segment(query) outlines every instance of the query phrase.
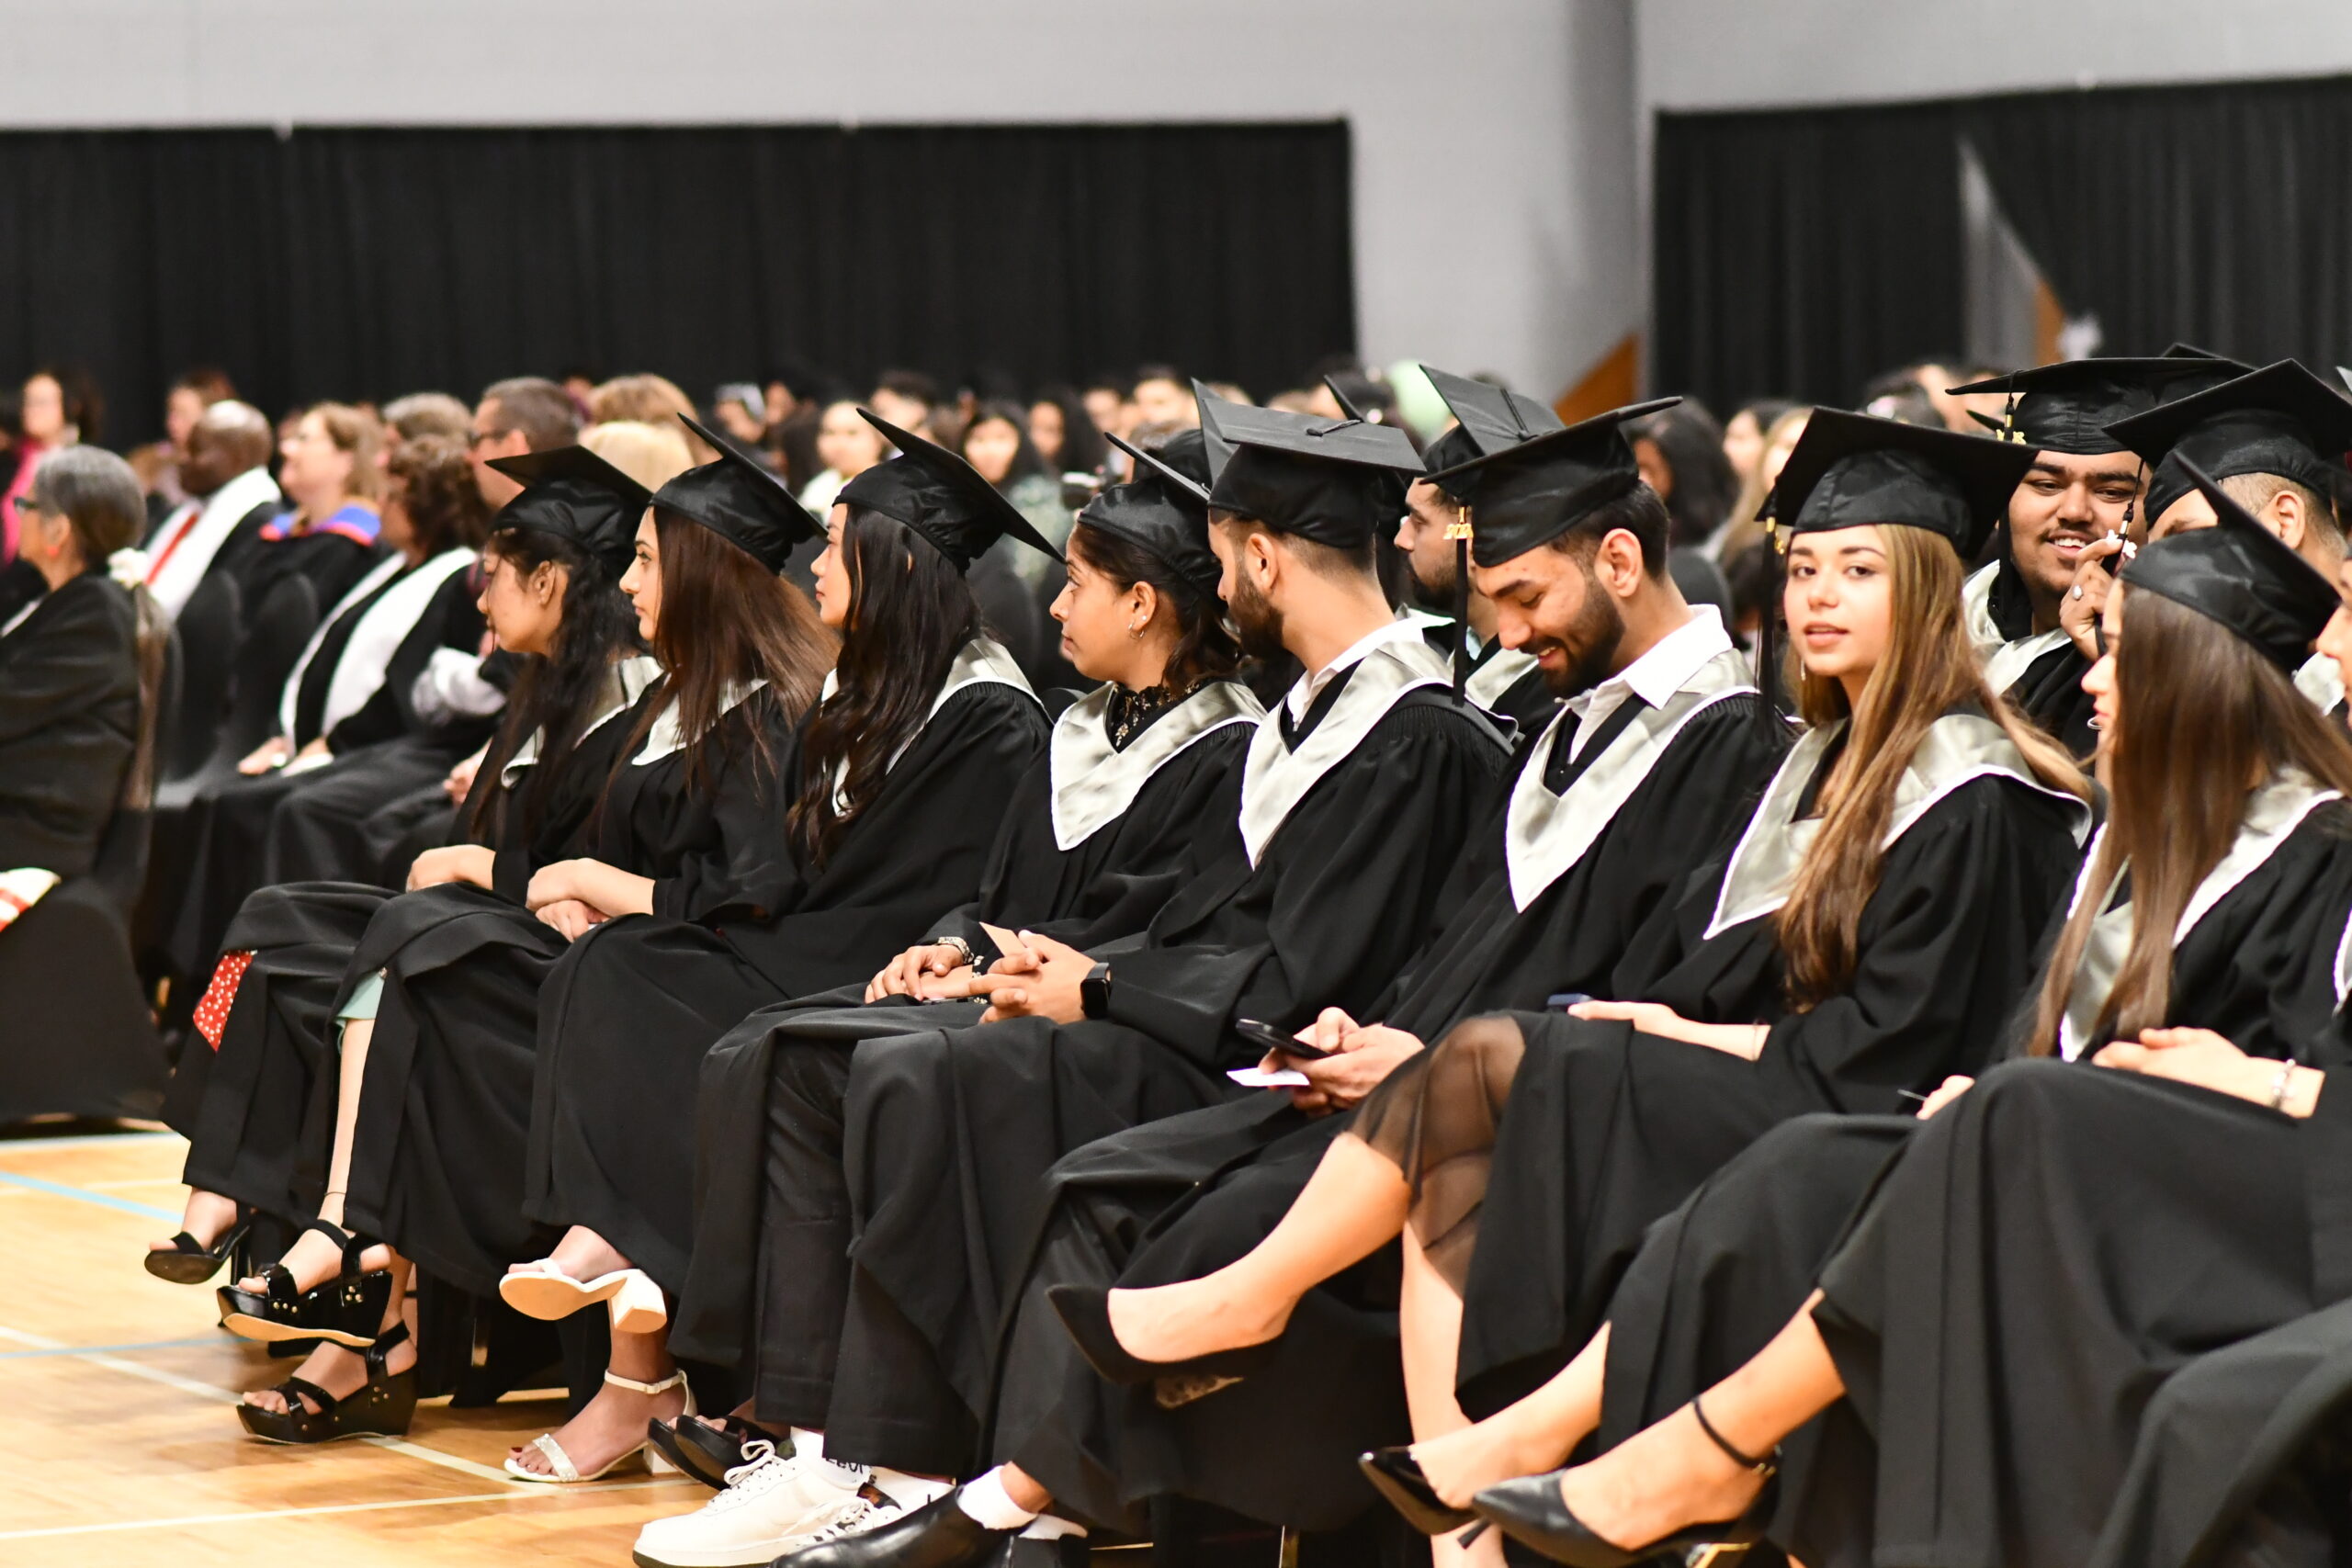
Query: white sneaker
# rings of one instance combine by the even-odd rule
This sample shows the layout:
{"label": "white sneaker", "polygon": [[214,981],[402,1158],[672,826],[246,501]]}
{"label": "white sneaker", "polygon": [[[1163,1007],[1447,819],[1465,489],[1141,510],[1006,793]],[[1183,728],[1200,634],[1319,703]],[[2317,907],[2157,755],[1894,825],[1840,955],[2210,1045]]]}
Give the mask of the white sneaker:
{"label": "white sneaker", "polygon": [[726,1472],[727,1485],[695,1512],[653,1520],[642,1529],[632,1555],[638,1568],[763,1568],[775,1558],[804,1544],[818,1532],[874,1506],[855,1486],[842,1486],[835,1478],[841,1468],[777,1454],[772,1442],[757,1439],[743,1446],[744,1462]]}
{"label": "white sneaker", "polygon": [[869,1531],[899,1518],[909,1511],[905,1506],[886,1497],[878,1501],[862,1493],[855,1495],[854,1504],[832,1521],[816,1531],[794,1538],[786,1548],[786,1553],[796,1552],[829,1541]]}

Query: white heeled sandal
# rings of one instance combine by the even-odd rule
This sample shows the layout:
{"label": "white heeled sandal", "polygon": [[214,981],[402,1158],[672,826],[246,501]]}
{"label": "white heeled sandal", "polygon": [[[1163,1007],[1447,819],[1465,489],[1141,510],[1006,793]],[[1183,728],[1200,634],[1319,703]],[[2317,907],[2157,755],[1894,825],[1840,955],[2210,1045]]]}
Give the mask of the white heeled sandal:
{"label": "white heeled sandal", "polygon": [[499,1281],[501,1300],[526,1316],[554,1322],[594,1304],[606,1303],[615,1332],[641,1335],[656,1332],[667,1324],[666,1307],[660,1286],[640,1269],[633,1268],[613,1271],[583,1282],[568,1274],[551,1258],[516,1266]]}
{"label": "white heeled sandal", "polygon": [[[543,1473],[520,1465],[516,1457],[509,1456],[503,1466],[509,1476],[525,1482],[545,1484],[578,1484],[601,1480],[642,1455],[650,1472],[655,1475],[676,1474],[679,1469],[647,1440],[623,1452],[594,1472],[582,1475],[551,1432],[534,1438],[526,1447],[537,1450],[548,1462],[553,1473]],[[682,1370],[654,1382],[641,1382],[607,1371],[603,1374],[605,1382],[648,1395],[656,1395],[682,1386],[685,1391],[685,1407],[682,1415],[691,1416],[697,1413],[693,1392]]]}

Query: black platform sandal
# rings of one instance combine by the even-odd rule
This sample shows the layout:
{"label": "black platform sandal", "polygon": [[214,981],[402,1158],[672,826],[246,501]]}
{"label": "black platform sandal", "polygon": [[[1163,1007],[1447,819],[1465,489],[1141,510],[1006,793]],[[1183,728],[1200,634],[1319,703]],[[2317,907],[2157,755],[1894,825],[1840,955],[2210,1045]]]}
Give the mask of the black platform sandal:
{"label": "black platform sandal", "polygon": [[680,1416],[674,1421],[657,1419],[649,1422],[648,1441],[682,1472],[714,1490],[725,1490],[728,1472],[744,1464],[743,1447],[753,1440],[773,1442],[781,1453],[790,1453],[789,1438],[780,1438],[733,1416],[713,1422],[696,1416]]}
{"label": "black platform sandal", "polygon": [[251,1212],[240,1204],[233,1221],[209,1248],[201,1244],[187,1231],[177,1232],[164,1249],[152,1249],[145,1255],[144,1267],[150,1274],[175,1284],[197,1285],[206,1283],[214,1276],[248,1233],[251,1224]]}
{"label": "black platform sandal", "polygon": [[1279,1351],[1281,1337],[1254,1345],[1221,1350],[1175,1362],[1152,1361],[1135,1357],[1121,1345],[1108,1317],[1108,1290],[1064,1283],[1048,1289],[1047,1300],[1094,1371],[1107,1382],[1125,1386],[1165,1379],[1193,1379],[1216,1382],[1240,1380],[1268,1365]]}
{"label": "black platform sandal", "polygon": [[360,1262],[368,1243],[323,1220],[311,1220],[302,1229],[324,1235],[342,1248],[342,1269],[336,1277],[310,1291],[297,1292],[289,1270],[279,1261],[264,1271],[265,1292],[253,1292],[227,1284],[217,1289],[223,1326],[241,1337],[263,1342],[318,1338],[349,1348],[363,1349],[376,1343],[390,1298],[391,1278],[389,1269],[363,1270]]}
{"label": "black platform sandal", "polygon": [[1390,1505],[1417,1530],[1432,1537],[1448,1534],[1477,1521],[1476,1513],[1445,1504],[1434,1491],[1408,1447],[1376,1449],[1360,1455],[1357,1462],[1363,1475]]}
{"label": "black platform sandal", "polygon": [[290,1377],[276,1388],[288,1406],[282,1413],[240,1402],[238,1415],[248,1433],[264,1441],[287,1445],[311,1445],[368,1436],[401,1437],[409,1431],[417,1400],[415,1369],[390,1375],[386,1365],[390,1350],[409,1339],[405,1324],[398,1323],[379,1335],[365,1353],[368,1382],[358,1390],[340,1399],[302,1377]]}
{"label": "black platform sandal", "polygon": [[1711,1423],[1695,1397],[1690,1406],[1704,1434],[1734,1462],[1763,1478],[1763,1489],[1736,1519],[1696,1524],[1636,1548],[1622,1548],[1595,1533],[1568,1509],[1559,1489],[1559,1471],[1504,1482],[1476,1494],[1473,1506],[1480,1517],[1547,1559],[1576,1568],[1634,1568],[1634,1564],[1672,1560],[1692,1568],[1705,1568],[1725,1557],[1737,1557],[1761,1538],[1777,1507],[1779,1447],[1762,1460],[1747,1454],[1729,1442]]}

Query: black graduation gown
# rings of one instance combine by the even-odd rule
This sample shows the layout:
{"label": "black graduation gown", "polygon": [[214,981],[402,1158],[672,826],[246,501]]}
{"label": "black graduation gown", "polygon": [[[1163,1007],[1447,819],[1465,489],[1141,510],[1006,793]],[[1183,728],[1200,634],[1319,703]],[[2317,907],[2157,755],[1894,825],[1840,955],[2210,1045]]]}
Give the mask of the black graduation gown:
{"label": "black graduation gown", "polygon": [[0,638],[0,870],[40,867],[68,879],[87,872],[119,799],[125,771],[135,750],[139,716],[136,611],[129,592],[101,571],[89,571],[44,594],[15,630]]}
{"label": "black graduation gown", "polygon": [[313,603],[313,615],[323,615],[384,556],[383,547],[335,528],[320,528],[300,535],[274,536],[266,525],[250,550],[239,552],[230,568],[237,573],[249,626],[262,624],[262,616],[271,610],[273,599],[282,605],[287,589],[298,581],[306,588]]}
{"label": "black graduation gown", "polygon": [[[2001,669],[2003,694],[2032,721],[2079,758],[2087,758],[2097,748],[2093,699],[2080,685],[2091,663],[2067,637],[2058,636],[2015,671]],[[1981,639],[1980,652],[1990,659],[2011,662],[1998,651],[1999,645],[2018,646],[2036,637],[2032,609],[2021,574],[2008,552],[2005,528],[2001,547],[1982,601],[1982,621],[1974,615],[1975,584],[1970,583],[1972,634]]]}
{"label": "black graduation gown", "polygon": [[[1667,1415],[1756,1354],[1801,1306],[1858,1202],[1923,1126],[1915,1117],[1814,1115],[1784,1122],[1728,1163],[1647,1235],[1610,1303],[1611,1336],[1599,1446],[1606,1449]],[[2199,919],[2173,953],[2169,1024],[2215,1030],[2257,1055],[2291,1055],[2324,1032],[2336,1002],[2335,937],[2352,901],[2352,840],[2343,837],[2352,808],[2334,807],[2308,817]],[[1810,1562],[1867,1560],[1871,1478],[1851,1461],[1869,1451],[1844,1411],[1784,1444],[1782,1499],[1774,1538]],[[1823,1429],[1844,1425],[1835,1445],[1849,1460],[1823,1470],[1815,1461]]]}
{"label": "black graduation gown", "polygon": [[654,915],[613,921],[584,937],[555,969],[539,1021],[539,1062],[529,1142],[526,1212],[546,1224],[590,1226],[673,1293],[686,1282],[694,1225],[696,1089],[701,1061],[719,1036],[763,1006],[868,978],[890,957],[972,896],[1014,790],[1046,742],[1044,713],[1025,685],[1006,682],[1011,662],[995,645],[977,642],[957,657],[939,705],[888,775],[878,795],[842,832],[823,869],[804,874],[784,848],[785,792],[763,810],[775,854],[773,868],[719,898],[657,899]]}
{"label": "black graduation gown", "polygon": [[[1068,1281],[1139,1287],[1199,1277],[1248,1252],[1285,1213],[1347,1118],[1306,1119],[1283,1096],[1264,1095],[1120,1134],[1072,1153],[1051,1173],[1056,1205],[1009,1337],[992,1442],[995,1458],[1015,1461],[1054,1492],[1058,1509],[1136,1529],[1145,1498],[1175,1493],[1306,1529],[1334,1528],[1372,1499],[1352,1464],[1355,1452],[1396,1438],[1406,1429],[1394,1332],[1394,1250],[1309,1295],[1280,1359],[1215,1398],[1163,1412],[1152,1389],[1112,1388],[1091,1373],[1043,1299],[1048,1287]],[[1786,733],[1762,723],[1756,697],[1741,694],[1705,706],[1680,729],[1578,859],[1520,909],[1514,897],[1502,818],[1490,818],[1450,892],[1451,911],[1439,934],[1366,1017],[1433,1041],[1461,1019],[1500,1009],[1536,1009],[1561,991],[1605,996],[1628,934],[1671,897],[1722,835],[1738,825],[1785,750]],[[1541,770],[1555,795],[1567,785],[1571,716],[1521,764]],[[1588,768],[1611,744],[1603,736],[1579,761]]]}
{"label": "black graduation gown", "polygon": [[1848,1512],[1799,1518],[1795,1534],[1809,1562],[2080,1563],[2116,1496],[2150,1395],[2192,1359],[2352,1296],[2352,1224],[2342,1198],[2352,1164],[2352,1092],[2342,1036],[2324,1021],[2340,993],[2336,954],[2352,891],[2343,839],[2352,810],[2333,806],[2268,883],[2276,906],[2259,909],[2229,962],[2278,988],[2210,1023],[2259,1055],[2290,1056],[2330,1070],[2318,1116],[2298,1122],[2256,1103],[2137,1075],[2071,1070],[2052,1062],[2007,1063],[1910,1138],[1822,1270],[1815,1319],[1849,1393],[1824,1428],[1812,1493],[1848,1498]]}
{"label": "black graduation gown", "polygon": [[[446,583],[425,617],[388,665],[385,682],[361,710],[344,720],[327,739],[337,761],[298,778],[269,820],[263,881],[272,883],[303,880],[380,880],[388,848],[371,836],[371,817],[422,792],[439,797],[438,786],[455,762],[480,748],[500,726],[500,713],[426,715],[417,708],[413,694],[420,677],[435,656],[447,649],[472,656],[482,639],[479,573],[470,568]],[[487,661],[493,671],[505,662],[502,655]]]}
{"label": "black graduation gown", "polygon": [[[792,1382],[806,1362],[831,1368],[846,1296],[850,1223],[838,1131],[853,1052],[864,1038],[937,1029],[945,1015],[970,1022],[980,1008],[912,1005],[900,998],[858,1007],[862,986],[761,1010],[729,1031],[704,1059],[695,1136],[698,1148],[692,1259],[671,1340],[675,1352],[722,1366],[745,1365],[755,1353],[765,1408],[795,1404]],[[979,924],[1037,931],[1084,948],[1142,931],[1200,857],[1223,846],[1238,807],[1241,754],[1254,730],[1255,700],[1229,686],[1159,715],[1123,750],[1141,761],[1181,739],[1181,748],[1157,761],[1121,809],[1065,850],[1056,826],[1055,750],[1050,747],[1018,785],[976,899],[923,933],[963,935],[982,960],[994,951]],[[1055,735],[1091,725],[1096,747],[1064,747],[1064,767],[1110,746],[1096,698],[1059,719]],[[795,1132],[813,1106],[833,1136],[819,1141]],[[1073,795],[1084,795],[1089,776],[1064,779]],[[796,1325],[765,1333],[759,1324]]]}
{"label": "black graduation gown", "polygon": [[[1230,1030],[1236,1017],[1295,1029],[1324,1005],[1368,1009],[1423,940],[1442,888],[1504,779],[1509,757],[1489,718],[1446,690],[1436,661],[1419,652],[1352,666],[1331,681],[1297,726],[1283,708],[1252,742],[1257,778],[1280,779],[1294,759],[1316,758],[1320,727],[1333,725],[1325,747],[1354,738],[1261,841],[1253,866],[1240,833],[1164,908],[1144,937],[1094,950],[1113,965],[1109,1018],[1062,1026],[1026,1019],[871,1042],[854,1058],[842,1133],[855,1231],[851,1307],[824,1416],[830,1453],[910,1470],[957,1469],[976,1452],[1001,1326],[1015,1297],[1046,1209],[1046,1172],[1066,1152],[1114,1132],[1236,1097],[1224,1073],[1261,1055]],[[1386,684],[1406,663],[1434,681],[1396,695]],[[1245,779],[1243,822],[1262,834],[1266,826]],[[820,1369],[801,1392],[811,1400],[826,1393]]]}
{"label": "black graduation gown", "polygon": [[[507,1267],[543,1249],[552,1237],[523,1212],[543,986],[573,946],[520,902],[534,866],[500,864],[501,897],[469,887],[435,888],[392,902],[373,920],[345,970],[345,992],[370,971],[382,971],[384,987],[365,1074],[354,1143],[347,1213],[352,1226],[389,1240],[430,1271],[474,1293],[490,1294]],[[707,742],[710,776],[695,784],[659,685],[627,717],[628,734],[649,708],[658,714],[647,739],[611,773],[582,855],[654,880],[657,910],[702,911],[774,888],[786,874],[777,793],[795,768],[793,731],[780,703],[763,688],[727,709]],[[774,761],[757,761],[763,740]]]}
{"label": "black graduation gown", "polygon": [[1840,738],[1808,737],[1784,766],[1736,853],[1695,877],[1682,899],[1650,920],[1631,945],[1611,987],[1617,997],[1660,1001],[1696,1022],[1770,1022],[1771,1031],[1758,1060],[1557,1013],[1513,1015],[1527,1045],[1496,1136],[1476,1250],[1466,1277],[1457,1389],[1466,1412],[1483,1416],[1547,1379],[1590,1337],[1646,1226],[1677,1206],[1705,1177],[1774,1123],[1808,1111],[1894,1112],[1908,1108],[1901,1091],[1928,1092],[1949,1074],[1976,1071],[1993,1053],[2035,969],[2036,943],[2072,881],[2086,808],[2006,772],[1971,773],[1955,757],[1977,749],[2023,766],[1982,715],[1964,708],[1937,721],[1913,765],[1939,769],[1926,804],[1889,847],[1858,926],[1856,970],[1845,991],[1801,1013],[1788,1010],[1771,917],[1748,873],[1796,846],[1764,822],[1777,799],[1802,822]]}
{"label": "black graduation gown", "polygon": [[[333,1011],[346,992],[346,971],[371,922],[393,904],[442,911],[472,899],[449,888],[404,895],[367,884],[314,882],[263,888],[247,899],[225,937],[228,951],[253,953],[215,1050],[196,1037],[183,1052],[165,1103],[164,1121],[191,1140],[184,1181],[290,1219],[310,1211],[323,1185],[335,1099],[332,1078]],[[540,865],[586,852],[595,840],[591,822],[631,726],[632,711],[622,705],[583,735],[548,784],[536,824],[522,821],[518,797],[537,752],[506,769],[511,784],[486,773],[478,778],[466,812],[488,801],[497,900],[518,910],[531,874]],[[655,671],[650,660],[636,660],[608,703],[642,690]]]}
{"label": "black graduation gown", "polygon": [[[170,940],[171,957],[179,973],[200,975],[221,946],[226,929],[249,893],[292,870],[273,865],[270,842],[279,808],[297,795],[320,789],[332,800],[365,799],[385,790],[375,805],[443,774],[458,751],[435,765],[433,755],[400,746],[396,739],[415,718],[408,690],[437,648],[477,648],[484,626],[465,570],[449,573],[418,611],[384,666],[384,679],[359,710],[343,717],[324,738],[335,760],[312,769],[232,777],[194,799],[180,829],[193,854]],[[297,695],[298,734],[287,738],[298,748],[317,738],[327,693],[354,633],[368,612],[426,563],[389,577],[373,593],[352,604],[331,624],[301,677]]]}

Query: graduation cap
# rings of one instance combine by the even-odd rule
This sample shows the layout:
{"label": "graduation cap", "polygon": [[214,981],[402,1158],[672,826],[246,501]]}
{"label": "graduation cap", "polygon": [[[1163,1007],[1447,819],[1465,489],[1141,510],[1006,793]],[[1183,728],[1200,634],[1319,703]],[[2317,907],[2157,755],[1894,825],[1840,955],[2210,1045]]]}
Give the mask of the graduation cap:
{"label": "graduation cap", "polygon": [[1143,547],[1212,596],[1222,570],[1207,541],[1208,491],[1204,481],[1206,467],[1203,440],[1198,431],[1185,431],[1173,437],[1159,454],[1143,450],[1113,433],[1107,438],[1136,461],[1132,481],[1105,488],[1078,513],[1075,522],[1112,534]]}
{"label": "graduation cap", "polygon": [[[1501,387],[1443,371],[1424,364],[1419,367],[1453,414],[1459,423],[1440,436],[1424,453],[1424,466],[1433,474],[1563,429],[1562,422],[1549,406]],[[1467,482],[1460,489],[1442,483],[1439,487],[1458,502],[1469,502]]]}
{"label": "graduation cap", "polygon": [[2033,448],[2070,455],[2101,455],[2124,449],[2107,428],[2155,406],[2164,385],[2199,376],[2200,369],[2227,369],[2227,363],[2168,353],[2165,357],[2076,359],[2019,371],[1946,389],[1953,395],[2006,392],[2010,400],[2003,421],[1996,423],[1974,416],[2001,436]]}
{"label": "graduation cap", "polygon": [[2032,463],[2035,447],[1830,409],[1815,409],[1768,500],[1766,510],[1779,534],[1822,531],[1870,525],[1894,525],[1924,528],[1947,539],[1964,560],[1974,560]]}
{"label": "graduation cap", "polygon": [[1342,549],[1359,548],[1402,512],[1408,479],[1421,476],[1423,465],[1408,436],[1398,428],[1351,418],[1338,420],[1226,401],[1196,380],[1194,387],[1211,471],[1211,504],[1282,532]]}
{"label": "graduation cap", "polygon": [[2286,477],[2324,497],[2333,497],[2333,477],[2352,440],[2352,404],[2292,359],[2281,361],[2169,402],[2115,425],[2109,434],[2154,466],[2148,491],[2146,515],[2156,520],[2194,488],[2186,469],[2189,464],[2220,479],[2253,472]]}
{"label": "graduation cap", "polygon": [[797,501],[777,475],[727,437],[683,413],[678,416],[694,434],[721,454],[716,461],[685,470],[663,485],[651,498],[652,505],[699,524],[752,555],[772,572],[782,573],[796,545],[822,535],[823,527]]}
{"label": "graduation cap", "polygon": [[945,556],[959,572],[966,570],[1001,537],[1011,536],[1058,561],[1062,556],[1001,492],[965,460],[944,447],[899,427],[861,406],[858,412],[899,451],[899,456],[865,471],[842,488],[836,500],[876,511],[910,527]]}
{"label": "graduation cap", "polygon": [[1466,485],[1474,528],[1469,555],[1481,567],[1495,567],[1560,536],[1597,507],[1628,493],[1641,479],[1633,451],[1621,428],[1623,423],[1675,406],[1682,400],[1671,396],[1631,405],[1519,442],[1427,476],[1453,494],[1457,485]]}
{"label": "graduation cap", "polygon": [[491,529],[535,532],[565,539],[620,573],[626,571],[633,557],[635,532],[654,495],[642,485],[584,446],[569,446],[492,459],[489,465],[526,487],[497,513]]}
{"label": "graduation cap", "polygon": [[2161,594],[2222,625],[2291,677],[2309,658],[2311,646],[2342,603],[2336,589],[2324,576],[2231,497],[2192,459],[2179,459],[2190,484],[2204,494],[2216,513],[2217,525],[2171,536],[2143,547],[2120,573],[2124,583]]}

